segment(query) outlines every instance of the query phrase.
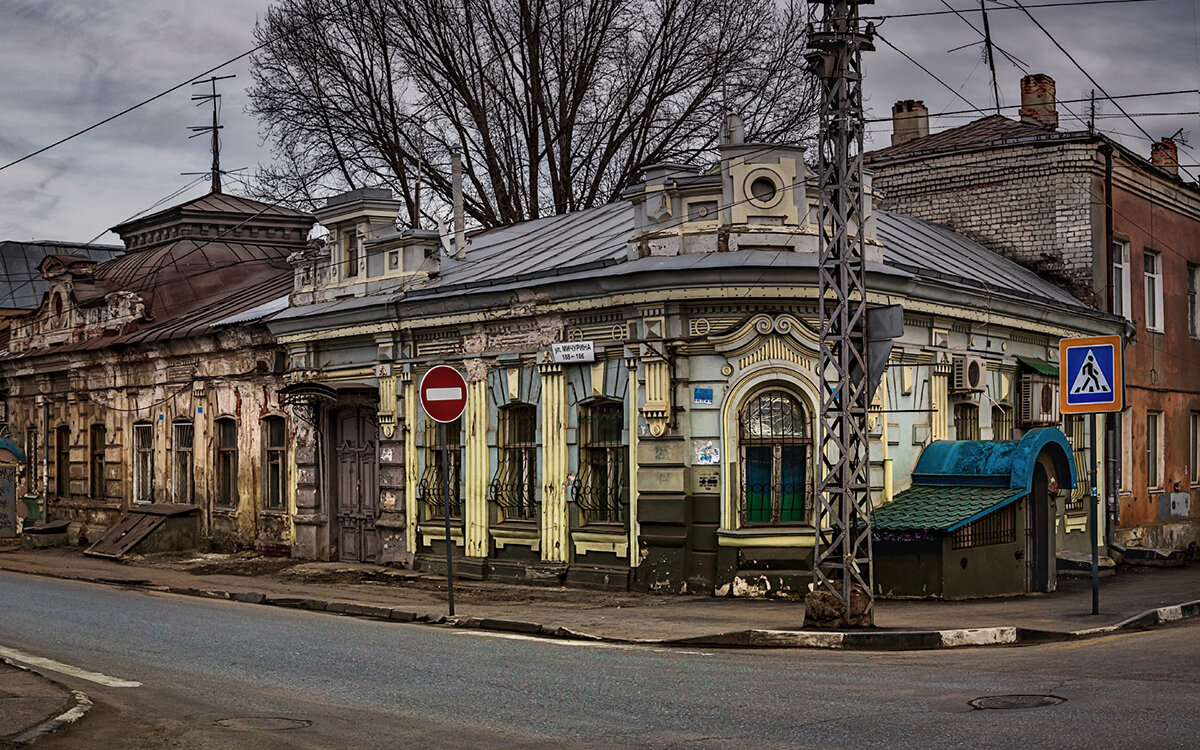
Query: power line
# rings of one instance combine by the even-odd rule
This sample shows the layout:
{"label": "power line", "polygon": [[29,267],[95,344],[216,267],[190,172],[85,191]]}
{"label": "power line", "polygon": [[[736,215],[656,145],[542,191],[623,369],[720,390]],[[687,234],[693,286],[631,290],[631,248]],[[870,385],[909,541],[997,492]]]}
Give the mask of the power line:
{"label": "power line", "polygon": [[952,87],[923,65],[888,40],[876,28],[875,37],[882,41],[900,54],[919,68],[949,91],[968,105],[976,112],[987,117],[987,113],[975,105],[958,91]]}
{"label": "power line", "polygon": [[[1130,99],[1163,96],[1198,94],[1200,89],[1185,89],[1112,96],[1107,96],[1106,99]],[[977,113],[979,109],[965,109],[945,111],[938,113],[930,113],[929,117],[937,117]],[[1090,102],[1090,98],[1056,99],[1055,104],[1076,103]],[[893,117],[866,118],[865,122],[892,122]],[[1005,110],[1019,109],[1021,105],[1003,105],[1000,109]]]}
{"label": "power line", "polygon": [[[1093,6],[1142,2],[1155,2],[1159,0],[1079,0],[1075,2],[1046,3],[1027,5],[1031,8],[1050,8],[1084,6]],[[868,17],[874,20],[883,20],[907,18],[914,18],[958,14],[963,11],[952,9],[945,11],[932,11],[890,14]],[[1010,6],[998,5],[992,11],[1007,10],[1019,10],[1020,8]]]}

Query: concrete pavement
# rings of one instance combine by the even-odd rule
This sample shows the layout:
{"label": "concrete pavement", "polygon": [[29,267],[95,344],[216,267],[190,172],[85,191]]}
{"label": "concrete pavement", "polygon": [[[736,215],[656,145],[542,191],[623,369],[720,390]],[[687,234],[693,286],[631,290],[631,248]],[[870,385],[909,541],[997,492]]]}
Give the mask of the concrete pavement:
{"label": "concrete pavement", "polygon": [[[715,646],[861,648],[886,650],[1005,644],[1095,636],[1121,628],[1140,628],[1200,615],[1200,565],[1167,569],[1125,568],[1101,581],[1101,615],[1090,615],[1090,581],[1064,578],[1053,594],[965,601],[877,601],[875,631],[839,633],[804,631],[802,602],[600,592],[514,585],[485,581],[456,581],[456,616],[449,625],[631,643],[685,643]],[[84,556],[76,549],[59,549],[0,552],[0,570],[185,594],[391,620],[445,623],[445,582],[439,578],[386,567],[335,563],[312,563],[237,555],[168,555],[118,562]]]}

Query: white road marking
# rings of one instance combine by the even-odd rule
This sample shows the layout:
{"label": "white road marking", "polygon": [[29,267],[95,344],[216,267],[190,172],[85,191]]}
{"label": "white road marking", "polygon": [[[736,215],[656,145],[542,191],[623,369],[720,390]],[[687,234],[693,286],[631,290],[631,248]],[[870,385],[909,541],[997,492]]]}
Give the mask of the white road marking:
{"label": "white road marking", "polygon": [[426,400],[431,401],[455,401],[463,399],[463,392],[461,388],[453,387],[444,387],[440,388],[430,388],[426,390]]}
{"label": "white road marking", "polygon": [[142,686],[142,682],[126,680],[66,664],[47,658],[25,653],[17,650],[0,646],[0,657],[5,657],[13,661],[63,674],[96,683],[104,686],[116,688],[134,688]]}
{"label": "white road marking", "polygon": [[625,644],[580,640],[549,638],[520,634],[473,630],[462,630],[456,632],[460,635],[540,642],[547,645],[618,649],[625,650],[644,650],[653,652],[703,656],[714,656],[711,652],[694,651],[671,648],[662,648],[632,644]]}

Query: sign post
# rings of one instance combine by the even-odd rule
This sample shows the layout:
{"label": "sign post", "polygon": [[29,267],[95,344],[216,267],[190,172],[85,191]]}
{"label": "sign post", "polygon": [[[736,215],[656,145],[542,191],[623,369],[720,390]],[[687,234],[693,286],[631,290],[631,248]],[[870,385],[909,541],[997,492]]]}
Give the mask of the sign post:
{"label": "sign post", "polygon": [[437,365],[425,373],[419,385],[419,396],[422,407],[428,417],[439,423],[442,449],[443,510],[448,592],[448,616],[454,616],[453,562],[453,544],[451,536],[450,509],[452,495],[447,425],[460,419],[464,411],[467,397],[467,387],[465,379],[459,371],[449,366]]}
{"label": "sign post", "polygon": [[1060,340],[1060,411],[1065,414],[1089,414],[1091,498],[1089,506],[1089,524],[1091,531],[1092,614],[1099,614],[1098,532],[1099,500],[1097,485],[1096,413],[1120,412],[1124,407],[1124,378],[1121,336],[1103,336]]}

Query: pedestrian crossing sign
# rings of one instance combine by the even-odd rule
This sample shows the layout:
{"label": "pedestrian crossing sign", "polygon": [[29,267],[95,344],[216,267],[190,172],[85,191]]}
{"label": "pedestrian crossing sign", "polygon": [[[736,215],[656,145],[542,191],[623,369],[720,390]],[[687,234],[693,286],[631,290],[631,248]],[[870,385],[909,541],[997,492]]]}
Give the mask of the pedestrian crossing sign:
{"label": "pedestrian crossing sign", "polygon": [[1121,411],[1124,407],[1124,393],[1122,347],[1121,336],[1102,336],[1060,340],[1060,357],[1059,361],[1060,381],[1060,411],[1065,414],[1073,414]]}

